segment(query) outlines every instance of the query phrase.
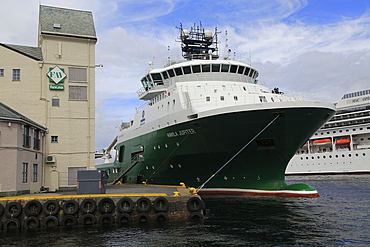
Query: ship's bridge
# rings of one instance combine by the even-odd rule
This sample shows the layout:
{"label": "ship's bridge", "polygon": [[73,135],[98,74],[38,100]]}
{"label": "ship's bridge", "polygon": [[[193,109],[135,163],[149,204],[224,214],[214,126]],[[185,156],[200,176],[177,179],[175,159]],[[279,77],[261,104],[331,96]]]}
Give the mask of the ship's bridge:
{"label": "ship's bridge", "polygon": [[141,82],[143,87],[137,92],[140,99],[145,100],[149,100],[166,91],[167,87],[177,82],[200,81],[221,81],[234,82],[257,83],[258,71],[246,64],[237,61],[229,60],[200,60],[194,61],[186,61],[161,69],[153,69],[141,79]]}

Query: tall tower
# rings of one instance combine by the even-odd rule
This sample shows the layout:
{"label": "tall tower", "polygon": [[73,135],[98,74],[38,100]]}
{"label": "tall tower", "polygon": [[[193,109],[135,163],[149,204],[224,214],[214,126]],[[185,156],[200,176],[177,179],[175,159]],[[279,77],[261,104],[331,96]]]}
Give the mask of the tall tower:
{"label": "tall tower", "polygon": [[45,185],[52,190],[76,185],[77,170],[94,169],[95,137],[95,45],[97,41],[92,12],[59,8],[47,6],[40,6],[39,21],[38,45],[42,49],[43,61],[41,65],[40,100],[40,106],[43,110],[45,116],[39,116],[41,124],[48,127],[48,133],[45,139]]}

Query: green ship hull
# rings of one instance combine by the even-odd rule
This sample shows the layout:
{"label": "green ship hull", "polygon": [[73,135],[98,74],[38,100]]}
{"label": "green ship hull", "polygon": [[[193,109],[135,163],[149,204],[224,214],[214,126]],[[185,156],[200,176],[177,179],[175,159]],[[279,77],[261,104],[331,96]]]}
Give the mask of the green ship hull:
{"label": "green ship hull", "polygon": [[199,193],[203,195],[265,195],[317,197],[318,193],[313,187],[303,184],[287,185],[285,181],[285,172],[287,164],[299,147],[334,114],[334,109],[327,107],[309,107],[292,107],[252,110],[220,114],[206,117],[196,118],[187,122],[166,127],[116,144],[117,156],[114,163],[97,165],[97,169],[109,171],[110,182],[117,181],[133,184],[140,183],[167,185],[178,185],[182,182],[188,186],[198,188],[203,186]]}

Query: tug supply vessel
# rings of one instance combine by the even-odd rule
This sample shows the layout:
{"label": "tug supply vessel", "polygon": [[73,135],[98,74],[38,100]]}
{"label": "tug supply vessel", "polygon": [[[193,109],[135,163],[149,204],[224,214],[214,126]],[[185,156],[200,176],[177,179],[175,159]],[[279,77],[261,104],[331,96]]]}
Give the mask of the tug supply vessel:
{"label": "tug supply vessel", "polygon": [[[249,62],[236,61],[229,56],[219,59],[217,27],[213,33],[199,25],[185,31],[180,24],[180,40],[184,60],[178,61],[171,60],[161,69],[150,68],[141,80],[142,87],[138,92],[139,99],[146,101],[145,105],[138,107],[134,118],[128,122],[124,122],[119,133],[111,146],[116,149],[115,162],[96,165],[96,169],[108,171],[111,182],[156,184],[165,185],[177,185],[182,182],[189,186],[197,188],[200,195],[267,195],[316,197],[319,193],[312,187],[305,184],[297,184],[287,185],[285,181],[285,170],[289,161],[296,152],[335,112],[334,104],[304,99],[297,94],[286,95],[280,92],[278,88],[271,90],[257,80],[259,73]],[[104,155],[109,156],[110,147]]]}

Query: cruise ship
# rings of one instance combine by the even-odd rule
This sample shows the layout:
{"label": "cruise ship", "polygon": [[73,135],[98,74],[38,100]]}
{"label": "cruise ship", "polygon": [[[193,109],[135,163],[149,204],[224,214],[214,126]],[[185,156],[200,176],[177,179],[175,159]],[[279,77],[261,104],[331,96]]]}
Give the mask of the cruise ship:
{"label": "cruise ship", "polygon": [[311,137],[296,153],[289,163],[286,172],[287,175],[305,175],[328,174],[355,174],[370,173],[370,89],[345,94],[341,99],[336,106],[337,110],[336,114]]}
{"label": "cruise ship", "polygon": [[123,123],[121,129],[114,141],[105,152],[105,157],[109,157],[110,147],[116,150],[115,160],[111,163],[97,165],[96,169],[108,171],[111,183],[175,185],[183,183],[187,186],[194,187],[200,195],[257,195],[296,196],[315,197],[319,194],[312,186],[304,184],[286,184],[285,179],[286,166],[299,147],[327,121],[335,114],[335,105],[330,103],[304,99],[297,94],[282,94],[278,88],[270,89],[258,81],[259,72],[248,62],[238,61],[230,56],[230,51],[225,57],[219,58],[217,28],[214,32],[195,25],[189,30],[183,29],[181,24],[179,28],[183,60],[168,60],[163,68],[154,68],[151,63],[148,71],[141,79],[142,88],[138,91],[138,98],[146,102],[137,109],[133,119]]}

